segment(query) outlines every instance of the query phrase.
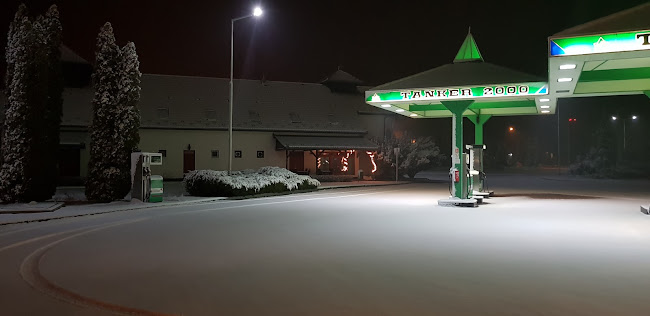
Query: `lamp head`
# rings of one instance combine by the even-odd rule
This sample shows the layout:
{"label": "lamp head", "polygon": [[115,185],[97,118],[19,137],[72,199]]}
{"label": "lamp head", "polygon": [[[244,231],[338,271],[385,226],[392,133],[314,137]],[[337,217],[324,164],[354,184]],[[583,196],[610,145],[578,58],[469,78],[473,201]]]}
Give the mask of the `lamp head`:
{"label": "lamp head", "polygon": [[254,16],[257,17],[261,16],[263,12],[261,8],[259,7],[255,7],[253,13]]}

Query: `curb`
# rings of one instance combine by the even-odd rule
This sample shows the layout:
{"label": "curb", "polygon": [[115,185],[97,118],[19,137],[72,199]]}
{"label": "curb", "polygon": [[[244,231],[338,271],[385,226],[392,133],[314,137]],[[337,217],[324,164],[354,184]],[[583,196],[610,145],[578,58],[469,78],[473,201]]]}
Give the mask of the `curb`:
{"label": "curb", "polygon": [[11,207],[7,209],[0,209],[0,214],[23,214],[42,213],[53,212],[63,207],[65,203],[59,202],[54,202],[51,206],[43,208],[19,209],[11,209]]}
{"label": "curb", "polygon": [[[123,208],[116,209],[91,213],[87,213],[66,215],[36,219],[20,220],[12,222],[0,222],[0,226],[37,222],[41,222],[60,219],[97,215],[120,212],[127,211],[165,207],[169,207],[183,205],[199,204],[229,199],[225,197],[217,197],[213,198],[208,198],[190,201],[169,202],[168,204],[164,202],[162,203],[144,203],[140,206],[127,206]],[[410,182],[400,182],[396,183],[368,184],[335,186],[325,187],[318,187],[315,191],[344,188],[365,187],[384,186],[397,185],[410,184]],[[27,211],[13,212],[13,214],[30,213],[44,213],[46,212],[40,211],[29,212]],[[64,206],[63,203],[57,203],[58,207],[48,212],[52,212]],[[254,196],[250,198],[256,198]]]}

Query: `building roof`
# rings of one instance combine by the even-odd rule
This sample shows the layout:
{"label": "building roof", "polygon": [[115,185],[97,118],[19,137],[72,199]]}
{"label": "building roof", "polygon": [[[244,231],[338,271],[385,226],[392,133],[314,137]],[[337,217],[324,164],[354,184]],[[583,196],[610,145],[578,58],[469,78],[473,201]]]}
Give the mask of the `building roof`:
{"label": "building roof", "polygon": [[646,3],[629,9],[582,24],[562,31],[553,35],[552,37],[569,37],[583,35],[610,33],[614,33],[626,31],[633,31],[650,29],[650,2],[646,2]]}
{"label": "building roof", "polygon": [[279,144],[282,149],[291,150],[366,150],[373,151],[378,149],[378,145],[362,137],[349,137],[313,136],[306,136],[274,135]]}
{"label": "building roof", "polygon": [[355,85],[360,85],[364,83],[359,79],[355,77],[347,72],[344,71],[339,68],[336,72],[333,73],[321,82],[321,83],[325,84],[330,83],[345,83]]}
{"label": "building roof", "polygon": [[371,90],[387,90],[400,89],[423,88],[475,85],[488,84],[500,84],[524,82],[530,82],[545,81],[541,78],[504,67],[485,62],[461,62],[459,63],[447,64],[413,75],[372,88]]}
{"label": "building roof", "polygon": [[[358,110],[369,110],[361,95],[334,93],[323,84],[249,80],[234,80],[233,129],[245,130],[329,132],[364,134],[367,130],[358,124]],[[192,77],[163,75],[143,74],[141,86],[141,99],[138,106],[141,114],[141,127],[147,128],[194,129],[227,129],[228,125],[229,94],[228,90],[229,80],[220,78]],[[93,90],[89,89],[67,89],[64,93],[64,104],[63,125],[74,126],[87,126],[91,123]]]}
{"label": "building roof", "polygon": [[453,62],[455,63],[464,62],[484,61],[481,55],[477,45],[473,37],[469,31],[468,34],[457,54]]}

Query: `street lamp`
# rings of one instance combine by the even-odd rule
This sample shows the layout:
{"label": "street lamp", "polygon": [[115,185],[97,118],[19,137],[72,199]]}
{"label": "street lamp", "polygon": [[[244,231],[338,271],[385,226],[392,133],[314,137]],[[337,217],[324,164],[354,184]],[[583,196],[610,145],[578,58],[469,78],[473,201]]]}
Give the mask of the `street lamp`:
{"label": "street lamp", "polygon": [[231,39],[230,62],[230,71],[229,94],[229,130],[228,128],[229,135],[228,172],[229,176],[232,172],[233,146],[233,130],[232,132],[233,124],[233,63],[234,41],[234,25],[235,21],[241,20],[246,18],[253,17],[253,16],[257,17],[261,16],[263,12],[260,7],[255,7],[252,14],[231,19]]}
{"label": "street lamp", "polygon": [[[622,120],[623,122],[623,151],[627,150],[626,149],[626,122],[627,120],[623,118]],[[635,122],[638,118],[639,117],[635,115],[631,115],[630,119]],[[611,117],[612,121],[616,121],[618,119],[617,116],[613,116]]]}

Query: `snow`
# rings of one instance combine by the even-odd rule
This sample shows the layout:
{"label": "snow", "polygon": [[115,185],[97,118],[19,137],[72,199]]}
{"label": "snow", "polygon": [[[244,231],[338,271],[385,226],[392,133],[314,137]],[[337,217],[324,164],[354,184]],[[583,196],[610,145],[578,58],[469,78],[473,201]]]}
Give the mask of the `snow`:
{"label": "snow", "polygon": [[185,186],[195,181],[204,181],[210,183],[220,182],[233,188],[238,189],[244,189],[258,191],[267,186],[277,183],[282,183],[290,190],[298,189],[298,185],[306,181],[310,185],[319,186],[320,182],[308,176],[302,175],[298,175],[286,169],[277,167],[268,166],[255,170],[249,169],[241,171],[234,171],[229,176],[227,171],[201,170],[191,171],[185,178],[183,182]]}

